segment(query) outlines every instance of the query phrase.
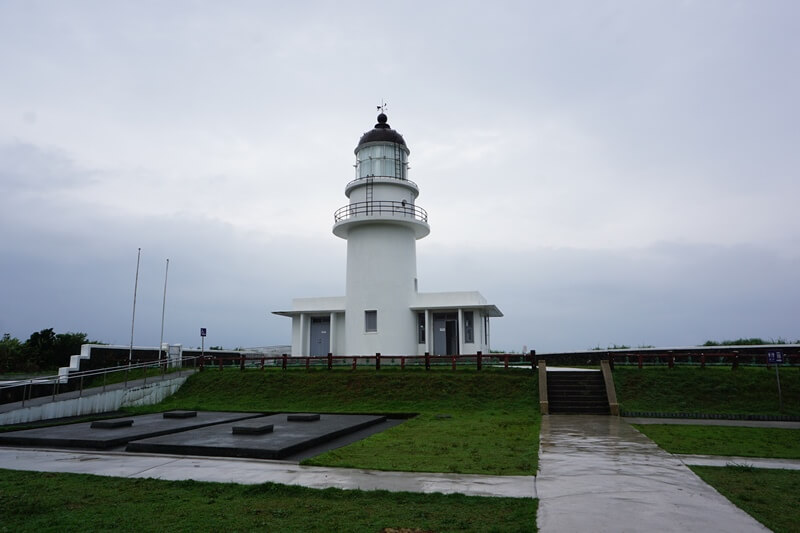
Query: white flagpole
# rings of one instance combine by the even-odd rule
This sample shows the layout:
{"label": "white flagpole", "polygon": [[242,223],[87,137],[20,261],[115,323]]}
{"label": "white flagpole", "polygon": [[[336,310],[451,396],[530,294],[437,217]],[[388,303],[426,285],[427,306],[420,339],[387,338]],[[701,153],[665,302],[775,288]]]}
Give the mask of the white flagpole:
{"label": "white flagpole", "polygon": [[134,291],[133,306],[132,322],[131,329],[131,335],[129,355],[129,367],[132,362],[132,353],[134,338],[135,309],[136,307],[136,298],[138,287],[138,280],[140,260],[141,248],[138,248],[137,259],[137,263],[135,283]]}
{"label": "white flagpole", "polygon": [[160,364],[161,361],[161,352],[163,344],[163,338],[165,315],[165,309],[167,289],[168,270],[169,264],[169,260],[167,257],[166,261],[165,278],[163,300],[162,309],[161,332],[159,346],[159,353],[158,358]]}

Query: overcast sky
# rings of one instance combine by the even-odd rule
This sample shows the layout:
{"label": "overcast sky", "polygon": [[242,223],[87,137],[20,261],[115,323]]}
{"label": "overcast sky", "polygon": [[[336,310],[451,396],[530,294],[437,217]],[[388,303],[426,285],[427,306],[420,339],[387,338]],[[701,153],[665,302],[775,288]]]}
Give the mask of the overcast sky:
{"label": "overcast sky", "polygon": [[400,3],[217,1],[0,1],[0,332],[25,339],[36,330],[79,331],[103,342],[129,344],[137,249],[142,248],[134,343],[158,345],[166,258],[170,259],[164,341],[198,347],[200,326],[208,328],[207,346],[260,346],[290,343],[290,320],[269,313],[290,308],[292,298],[344,294],[346,242],[332,235],[333,211],[347,203],[343,186],[353,178],[354,149],[361,134],[374,126],[377,105],[387,100],[389,124],[403,134],[411,150],[410,177],[421,187],[418,204],[428,211],[432,234],[417,244],[420,291],[479,290],[506,315],[492,321],[493,349],[549,352],[615,344],[672,346],[743,337],[800,339],[800,111],[800,3],[791,0],[518,2],[414,1]]}

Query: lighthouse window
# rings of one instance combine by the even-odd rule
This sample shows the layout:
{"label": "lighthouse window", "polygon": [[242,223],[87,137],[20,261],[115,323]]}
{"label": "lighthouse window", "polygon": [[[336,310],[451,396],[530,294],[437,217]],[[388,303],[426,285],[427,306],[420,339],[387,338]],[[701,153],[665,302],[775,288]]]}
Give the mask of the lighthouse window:
{"label": "lighthouse window", "polygon": [[418,313],[418,344],[425,344],[425,312],[421,313]]}
{"label": "lighthouse window", "polygon": [[365,313],[365,332],[377,332],[377,310],[366,310]]}

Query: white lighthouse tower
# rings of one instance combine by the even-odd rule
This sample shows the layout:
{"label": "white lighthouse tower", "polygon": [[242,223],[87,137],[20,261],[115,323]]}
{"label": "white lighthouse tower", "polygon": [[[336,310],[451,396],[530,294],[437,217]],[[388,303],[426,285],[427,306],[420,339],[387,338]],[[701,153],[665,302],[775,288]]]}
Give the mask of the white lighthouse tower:
{"label": "white lighthouse tower", "polygon": [[363,134],[356,148],[356,177],[344,189],[350,203],[335,212],[333,234],[347,240],[347,253],[345,350],[349,353],[366,354],[381,352],[387,354],[414,354],[417,350],[417,340],[409,333],[416,329],[416,315],[409,309],[415,305],[417,289],[416,258],[416,240],[427,236],[430,231],[425,210],[415,204],[419,191],[418,186],[407,178],[409,150],[402,136],[388,125],[386,114],[380,113],[373,129]]}
{"label": "white lighthouse tower", "polygon": [[410,151],[403,137],[389,126],[386,115],[381,112],[373,129],[363,134],[356,148],[355,178],[344,187],[349,204],[335,211],[333,233],[347,242],[346,296],[295,298],[291,310],[273,312],[292,319],[292,356],[351,355],[373,355],[377,353],[387,356],[420,355],[426,354],[449,355],[488,353],[490,349],[489,317],[503,317],[497,306],[490,304],[478,291],[419,293],[416,270],[416,241],[430,234],[427,212],[416,204],[420,188],[408,178],[408,158]]}

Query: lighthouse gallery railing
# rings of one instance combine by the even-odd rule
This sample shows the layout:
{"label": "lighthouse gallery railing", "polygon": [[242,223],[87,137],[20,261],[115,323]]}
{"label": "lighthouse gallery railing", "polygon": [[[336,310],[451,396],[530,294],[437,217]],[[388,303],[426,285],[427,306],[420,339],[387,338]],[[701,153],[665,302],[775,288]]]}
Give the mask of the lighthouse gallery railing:
{"label": "lighthouse gallery railing", "polygon": [[347,205],[338,209],[334,214],[335,223],[359,216],[388,215],[406,217],[427,223],[428,215],[424,209],[408,202],[396,201],[371,201],[367,202],[358,202]]}

